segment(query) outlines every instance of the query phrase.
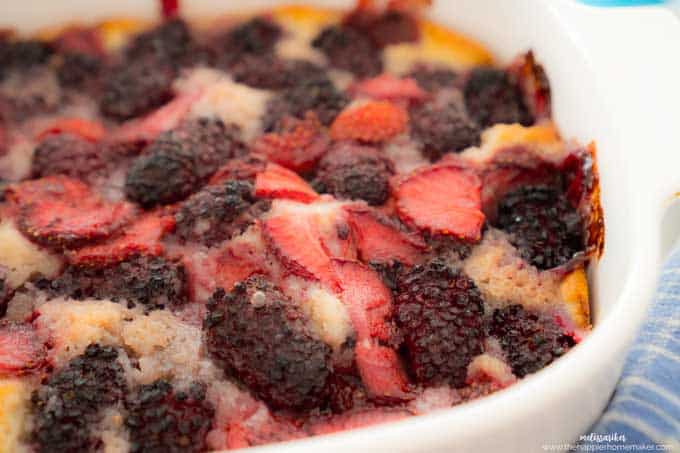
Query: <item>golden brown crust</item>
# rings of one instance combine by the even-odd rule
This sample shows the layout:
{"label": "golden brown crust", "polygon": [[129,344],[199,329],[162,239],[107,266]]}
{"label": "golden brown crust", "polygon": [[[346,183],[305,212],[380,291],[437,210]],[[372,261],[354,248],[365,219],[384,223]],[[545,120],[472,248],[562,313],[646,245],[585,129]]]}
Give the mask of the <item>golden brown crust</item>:
{"label": "golden brown crust", "polygon": [[587,249],[594,258],[600,258],[604,252],[605,240],[605,229],[604,218],[600,196],[600,189],[599,172],[597,162],[597,152],[595,142],[591,142],[586,149],[589,154],[592,166],[589,175],[592,180],[590,184],[590,193],[587,194],[586,205],[589,210],[587,218]]}
{"label": "golden brown crust", "polygon": [[29,395],[28,387],[24,382],[13,379],[0,379],[0,453],[7,453],[16,451],[20,437],[23,431],[26,412],[26,408]]}
{"label": "golden brown crust", "polygon": [[560,285],[560,292],[563,300],[575,325],[580,328],[588,328],[590,325],[590,308],[588,282],[584,268],[579,268],[572,271],[564,277]]}

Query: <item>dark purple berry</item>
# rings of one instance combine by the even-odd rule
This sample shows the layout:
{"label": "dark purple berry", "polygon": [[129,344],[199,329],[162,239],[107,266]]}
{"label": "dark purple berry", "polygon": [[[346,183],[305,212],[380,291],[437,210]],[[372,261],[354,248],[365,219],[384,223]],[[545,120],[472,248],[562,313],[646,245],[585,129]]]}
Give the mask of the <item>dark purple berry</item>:
{"label": "dark purple berry", "polygon": [[36,178],[59,174],[81,179],[86,179],[106,168],[106,163],[97,145],[72,134],[63,133],[49,135],[37,146],[34,152],[31,167],[31,177]]}
{"label": "dark purple berry", "polygon": [[369,38],[376,47],[382,48],[388,45],[409,42],[414,42],[418,40],[420,34],[417,20],[411,15],[395,10],[388,10],[379,15],[368,13],[359,9],[354,12],[345,18],[344,25],[352,28],[360,32]]}
{"label": "dark purple berry", "polygon": [[408,76],[415,79],[419,86],[426,91],[434,93],[442,89],[449,89],[454,88],[458,78],[458,74],[453,70],[446,68],[430,67],[422,65],[418,65]]}
{"label": "dark purple berry", "polygon": [[264,200],[258,203],[253,194],[253,186],[249,181],[229,180],[217,185],[206,187],[183,202],[175,216],[176,223],[175,234],[183,241],[197,242],[210,246],[214,245],[242,232],[270,205]]}
{"label": "dark purple berry", "polygon": [[376,149],[370,147],[341,143],[328,152],[319,163],[318,172],[313,184],[318,191],[332,194],[337,198],[359,200],[364,200],[371,205],[383,205],[389,196],[389,179],[394,173],[391,162]]}
{"label": "dark purple berry", "polygon": [[95,430],[100,419],[101,410],[111,406],[122,400],[126,392],[126,382],[122,366],[117,362],[118,352],[114,347],[90,344],[83,354],[74,358],[63,368],[55,372],[32,396],[32,408],[34,413],[32,439],[37,451],[43,452],[64,451],[92,451],[100,449],[102,445],[101,439],[97,438]]}
{"label": "dark purple berry", "polygon": [[581,217],[562,192],[555,188],[543,186],[525,186],[507,194],[499,201],[497,219],[494,225],[509,234],[509,241],[519,249],[521,256],[539,269],[549,269],[566,263],[577,253],[584,250],[584,232]]}
{"label": "dark purple berry", "polygon": [[36,40],[22,40],[18,41],[0,41],[0,81],[10,72],[14,70],[20,71],[45,64],[54,53],[54,49],[49,43]]}
{"label": "dark purple berry", "polygon": [[530,125],[533,121],[524,103],[522,95],[517,85],[513,83],[506,72],[498,69],[488,68],[477,68],[472,71],[464,88],[465,103],[469,114],[482,128],[488,127],[498,123],[519,123],[523,125]]}
{"label": "dark purple berry", "polygon": [[395,301],[395,320],[404,338],[403,346],[405,350],[412,374],[417,382],[427,384],[436,384],[447,383],[456,387],[464,386],[468,366],[472,359],[483,351],[484,329],[483,321],[484,305],[480,292],[472,280],[440,259],[434,259],[423,265],[418,265],[405,272],[398,280]]}
{"label": "dark purple berry", "polygon": [[216,47],[217,59],[218,65],[224,68],[228,68],[242,59],[247,56],[260,56],[272,53],[275,45],[282,34],[280,27],[268,19],[257,17],[249,21],[241,24],[236,27],[217,39]]}
{"label": "dark purple berry", "polygon": [[229,69],[235,81],[260,89],[279,90],[293,87],[297,84],[318,81],[329,81],[323,68],[305,60],[285,60],[279,59],[269,54],[261,56],[244,56]]}
{"label": "dark purple berry", "polygon": [[489,335],[497,338],[515,375],[519,377],[538,371],[569,350],[575,343],[572,337],[565,334],[559,325],[551,317],[526,310],[522,305],[512,305],[504,308],[495,310],[490,321],[489,330]]}
{"label": "dark purple berry", "polygon": [[134,256],[123,261],[114,263],[73,264],[66,267],[62,274],[52,280],[41,278],[35,281],[36,287],[44,291],[51,297],[62,296],[78,300],[85,299],[110,299],[114,301],[124,301],[142,304],[149,309],[180,306],[186,303],[188,288],[186,272],[183,266],[158,257]]}
{"label": "dark purple berry", "polygon": [[350,27],[332,26],[324,29],[313,41],[312,46],[320,50],[327,56],[329,63],[332,67],[350,72],[359,77],[365,78],[379,74],[382,70],[382,63],[380,51],[366,35]]}
{"label": "dark purple berry", "polygon": [[192,382],[186,390],[178,390],[165,380],[158,380],[152,383],[140,386],[137,391],[127,397],[125,403],[127,411],[125,422],[130,434],[130,451],[134,453],[139,452],[152,452],[156,453],[167,452],[201,452],[206,450],[206,435],[211,427],[215,408],[206,399],[206,384]]}
{"label": "dark purple berry", "polygon": [[229,294],[220,288],[215,292],[208,303],[208,312],[204,325],[207,335],[207,348],[212,357],[231,375],[239,380],[260,398],[275,408],[288,409],[309,409],[319,406],[325,400],[330,369],[331,349],[312,333],[299,306],[284,295],[271,283],[261,276],[253,276],[237,284]]}
{"label": "dark purple berry", "polygon": [[180,67],[199,56],[201,52],[192,36],[189,26],[184,20],[176,18],[165,22],[152,29],[139,34],[132,41],[125,51],[125,56],[129,62],[152,61],[167,63]]}
{"label": "dark purple berry", "polygon": [[348,104],[349,100],[346,95],[337,90],[330,80],[317,80],[302,81],[291,88],[285,90],[272,99],[267,106],[267,111],[263,120],[264,126],[267,131],[272,131],[282,118],[289,116],[303,119],[307,111],[313,111],[323,125],[329,125],[344,107]]}
{"label": "dark purple berry", "polygon": [[149,61],[141,62],[124,62],[108,70],[100,101],[100,109],[103,114],[111,118],[119,120],[125,120],[148,113],[172,99],[172,83],[177,73],[170,65]]}
{"label": "dark purple berry", "polygon": [[57,70],[57,76],[60,84],[64,87],[80,90],[87,88],[91,88],[99,76],[103,66],[100,58],[90,54],[75,52],[64,53],[60,64]]}
{"label": "dark purple berry", "polygon": [[436,161],[445,154],[453,152],[459,152],[468,147],[478,145],[480,140],[480,131],[477,125],[468,116],[462,101],[456,96],[448,96],[442,93],[436,99],[414,108],[410,115],[413,136],[423,144],[423,154],[431,160]]}

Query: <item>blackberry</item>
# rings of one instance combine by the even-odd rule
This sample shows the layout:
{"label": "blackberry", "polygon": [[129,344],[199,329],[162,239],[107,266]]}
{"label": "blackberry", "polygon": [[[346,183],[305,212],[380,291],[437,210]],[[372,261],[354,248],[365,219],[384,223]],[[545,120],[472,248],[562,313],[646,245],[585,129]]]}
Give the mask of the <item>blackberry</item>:
{"label": "blackberry", "polygon": [[228,180],[220,184],[207,187],[190,197],[181,204],[179,211],[175,214],[176,226],[175,231],[177,236],[183,241],[198,242],[208,246],[214,245],[242,232],[253,222],[256,217],[268,207],[269,203],[263,200],[255,206],[257,200],[253,195],[253,185],[248,181]]}
{"label": "blackberry", "polygon": [[313,111],[323,125],[329,125],[339,113],[349,102],[347,96],[337,90],[331,81],[318,79],[301,81],[291,88],[285,90],[269,101],[263,123],[266,131],[272,131],[278,122],[286,116],[290,116],[303,119],[306,112]]}
{"label": "blackberry", "polygon": [[546,316],[526,310],[522,305],[512,305],[494,311],[489,324],[489,335],[498,339],[515,375],[519,377],[538,371],[566,352],[575,344],[573,338],[565,334],[557,323],[552,319]]}
{"label": "blackberry", "polygon": [[130,451],[134,453],[139,452],[201,452],[206,450],[206,434],[211,428],[214,411],[212,404],[206,400],[206,385],[199,382],[192,382],[185,391],[177,391],[171,384],[164,380],[158,380],[152,383],[140,386],[135,392],[126,398],[125,405],[127,412],[125,424],[130,434]]}
{"label": "blackberry", "polygon": [[329,409],[338,414],[346,412],[356,408],[357,409],[364,407],[370,404],[368,395],[360,379],[355,376],[347,374],[334,373],[329,380]]}
{"label": "blackberry", "polygon": [[577,253],[584,250],[585,244],[583,224],[580,215],[567,199],[566,195],[556,188],[544,186],[525,186],[507,194],[499,201],[497,218],[494,225],[508,233],[510,242],[517,248],[523,258],[539,269],[550,269],[566,263]]}
{"label": "blackberry", "polygon": [[80,90],[91,88],[94,83],[98,78],[103,67],[101,59],[96,56],[84,53],[74,52],[67,52],[62,57],[62,61],[57,70],[57,75],[60,85],[64,87]]}
{"label": "blackberry", "polygon": [[242,282],[238,283],[229,294],[221,289],[215,291],[208,303],[208,312],[204,325],[207,335],[207,348],[211,356],[230,374],[239,380],[259,397],[273,407],[281,409],[310,409],[321,405],[326,398],[328,378],[331,372],[331,349],[311,332],[300,308],[285,296],[271,283],[262,276],[252,276]]}
{"label": "blackberry", "polygon": [[418,40],[419,36],[419,27],[417,22],[413,16],[396,10],[388,10],[383,13],[378,15],[367,13],[360,9],[345,17],[344,26],[350,27],[360,32],[370,38],[374,46],[381,48],[391,44],[397,44],[407,42],[414,42]]}
{"label": "blackberry", "polygon": [[436,161],[445,154],[451,152],[459,152],[468,147],[478,145],[480,141],[480,131],[476,124],[469,118],[462,103],[456,97],[438,96],[437,99],[414,108],[410,115],[411,119],[412,133],[415,138],[423,143],[423,154],[432,161]]}
{"label": "blackberry", "polygon": [[85,179],[102,170],[106,167],[106,163],[97,145],[72,134],[62,133],[47,136],[35,149],[31,165],[31,177],[36,178],[59,174],[81,179]]}
{"label": "blackberry", "polygon": [[426,91],[434,93],[442,89],[454,88],[458,78],[458,74],[453,70],[446,68],[429,67],[422,65],[418,65],[408,76],[415,79],[419,86]]}
{"label": "blackberry", "polygon": [[347,144],[342,143],[336,146],[320,160],[318,173],[312,184],[318,192],[333,194],[336,198],[364,200],[371,205],[383,205],[390,195],[389,179],[394,173],[391,162],[377,150],[370,147]]}
{"label": "blackberry", "polygon": [[48,43],[37,40],[23,40],[19,41],[0,41],[0,81],[10,72],[14,70],[24,70],[47,63],[49,59],[54,53],[53,47]]}
{"label": "blackberry", "polygon": [[401,273],[405,272],[405,268],[404,264],[394,259],[392,262],[384,262],[372,261],[368,263],[370,267],[378,273],[386,287],[390,289],[394,293],[397,289],[398,278]]}
{"label": "blackberry", "polygon": [[299,83],[308,82],[317,80],[323,82],[329,80],[324,69],[311,62],[300,60],[283,60],[268,54],[263,56],[244,56],[229,69],[235,81],[255,88],[273,90],[279,90],[292,87]]}
{"label": "blackberry", "polygon": [[484,304],[480,293],[473,281],[459,271],[452,268],[442,260],[436,258],[423,265],[417,265],[399,276],[395,300],[395,320],[404,338],[403,346],[414,377],[417,382],[427,384],[436,384],[447,383],[455,387],[462,387],[465,383],[467,368],[473,357],[483,352],[484,328],[483,322]]}
{"label": "blackberry", "polygon": [[139,34],[135,37],[125,51],[125,57],[129,62],[150,61],[156,61],[181,66],[189,60],[196,57],[200,52],[193,38],[188,24],[182,19],[177,18],[167,21],[152,29]]}
{"label": "blackberry", "polygon": [[323,52],[327,57],[330,65],[335,68],[351,72],[358,77],[364,78],[376,75],[382,72],[382,63],[380,50],[374,44],[369,37],[353,28],[336,26],[332,26],[324,29],[312,42],[312,46]]}
{"label": "blackberry", "polygon": [[507,73],[501,70],[490,68],[477,68],[472,71],[464,87],[464,96],[467,109],[471,117],[483,128],[499,123],[519,123],[526,126],[532,124],[533,120],[523,100],[522,94],[517,85],[513,83]]}
{"label": "blackberry", "polygon": [[62,369],[50,376],[46,383],[32,394],[32,408],[35,415],[32,437],[36,450],[41,452],[64,451],[93,451],[101,448],[102,442],[96,436],[93,429],[99,421],[101,410],[114,405],[123,399],[126,392],[126,382],[122,366],[117,362],[118,352],[114,347],[90,344],[83,354],[74,358]]}
{"label": "blackberry", "polygon": [[224,68],[228,68],[246,56],[272,54],[276,43],[282,34],[280,27],[271,21],[261,17],[257,17],[249,21],[241,24],[236,27],[217,39],[217,57],[218,65]]}
{"label": "blackberry", "polygon": [[167,261],[160,257],[134,256],[121,262],[102,264],[73,264],[66,267],[62,274],[52,280],[40,278],[33,282],[37,288],[43,290],[51,297],[62,296],[78,300],[87,299],[107,299],[140,303],[149,309],[179,306],[187,302],[187,278],[185,269],[182,265]]}
{"label": "blackberry", "polygon": [[172,91],[172,83],[176,74],[175,70],[168,64],[151,61],[129,63],[124,62],[108,70],[104,84],[99,106],[101,111],[105,116],[118,120],[125,120],[145,114],[159,107],[170,100],[173,96]]}
{"label": "blackberry", "polygon": [[135,160],[129,170],[126,178],[125,191],[127,197],[145,207],[176,202],[185,198],[200,187],[224,162],[245,152],[245,145],[237,138],[238,128],[232,125],[226,126],[218,119],[200,119],[186,122],[176,130],[164,133],[153,142],[142,155]]}

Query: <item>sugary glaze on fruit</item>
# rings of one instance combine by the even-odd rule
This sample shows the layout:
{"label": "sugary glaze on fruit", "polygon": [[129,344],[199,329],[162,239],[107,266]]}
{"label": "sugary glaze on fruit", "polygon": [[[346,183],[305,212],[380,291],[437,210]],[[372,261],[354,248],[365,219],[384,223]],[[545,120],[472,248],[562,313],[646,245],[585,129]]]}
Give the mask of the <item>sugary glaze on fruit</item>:
{"label": "sugary glaze on fruit", "polygon": [[117,451],[198,451],[239,448],[361,427],[447,408],[497,391],[548,365],[578,343],[591,330],[586,267],[603,245],[594,148],[563,141],[550,119],[550,88],[544,71],[529,52],[505,67],[494,65],[491,55],[474,41],[420,18],[422,1],[392,1],[383,7],[366,0],[347,13],[297,6],[191,25],[177,16],[177,1],[162,2],[167,19],[158,25],[119,20],[46,32],[33,39],[0,32],[0,175],[4,195],[0,207],[0,451],[94,450]]}

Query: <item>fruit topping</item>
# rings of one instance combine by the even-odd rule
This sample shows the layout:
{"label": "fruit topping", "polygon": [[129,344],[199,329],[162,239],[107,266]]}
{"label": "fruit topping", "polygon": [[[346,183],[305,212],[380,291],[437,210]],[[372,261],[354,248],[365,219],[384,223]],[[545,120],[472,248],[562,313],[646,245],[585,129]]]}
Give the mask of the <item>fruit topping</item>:
{"label": "fruit topping", "polygon": [[364,200],[371,205],[381,205],[386,202],[390,194],[389,179],[394,173],[393,164],[375,148],[347,143],[338,143],[333,145],[331,149],[320,161],[318,171],[313,185],[319,192],[331,194],[340,199]]}
{"label": "fruit topping", "polygon": [[484,330],[483,320],[484,310],[484,302],[478,289],[472,280],[440,259],[436,258],[425,264],[416,266],[402,273],[398,280],[395,301],[395,320],[404,338],[404,344],[411,370],[417,382],[428,384],[438,384],[447,383],[455,387],[462,387],[465,383],[468,365],[475,356],[483,352]]}
{"label": "fruit topping", "polygon": [[397,355],[394,349],[368,341],[358,343],[355,349],[357,367],[363,383],[371,397],[383,402],[393,402],[408,399],[409,386],[407,378]]}
{"label": "fruit topping", "polygon": [[424,100],[427,95],[413,78],[398,78],[388,73],[384,73],[374,78],[363,80],[352,85],[349,89],[354,96],[366,96],[377,100],[400,101],[409,101],[416,102]]}
{"label": "fruit topping", "polygon": [[266,203],[261,202],[254,206],[257,201],[253,194],[254,190],[253,185],[247,181],[233,180],[227,180],[220,184],[206,187],[181,203],[179,209],[175,215],[176,225],[175,233],[181,241],[196,242],[211,246],[228,239],[244,231],[246,227],[252,223],[257,214],[267,209]]}
{"label": "fruit topping", "polygon": [[104,200],[81,181],[58,175],[23,182],[9,187],[7,191],[7,199],[19,208],[19,227],[28,237],[41,244],[54,247],[74,247],[93,241],[107,238],[129,219],[135,209],[127,203],[112,203]]}
{"label": "fruit topping", "polygon": [[582,220],[576,209],[568,201],[565,194],[555,188],[544,186],[525,186],[508,193],[498,203],[498,214],[494,225],[510,234],[509,241],[519,249],[521,256],[539,269],[549,269],[566,263],[585,247]]}
{"label": "fruit topping", "polygon": [[175,202],[184,199],[203,185],[222,163],[245,152],[245,147],[239,139],[239,129],[233,125],[224,125],[220,119],[199,118],[185,122],[176,129],[167,132],[158,137],[132,165],[128,172],[125,187],[127,197],[145,207]]}
{"label": "fruit topping", "polygon": [[85,180],[106,168],[106,163],[99,147],[95,144],[71,133],[48,134],[35,149],[31,165],[31,176],[38,178],[51,175],[62,175]]}
{"label": "fruit topping", "polygon": [[0,81],[13,70],[26,70],[33,67],[45,64],[54,52],[53,48],[46,42],[35,40],[22,40],[18,41],[0,40]]}
{"label": "fruit topping", "polygon": [[31,401],[35,415],[32,437],[38,452],[61,451],[87,451],[94,450],[101,446],[102,441],[95,433],[95,427],[101,419],[101,409],[112,406],[122,400],[127,389],[124,371],[118,360],[118,351],[112,347],[90,344],[83,354],[72,359],[67,365],[50,376],[46,383],[33,393]]}
{"label": "fruit topping", "polygon": [[498,339],[514,374],[520,378],[537,371],[549,364],[569,350],[575,343],[573,338],[565,333],[559,325],[550,317],[527,310],[520,305],[512,305],[494,311],[488,327],[489,335]]}
{"label": "fruit topping", "polygon": [[294,172],[276,164],[269,163],[264,172],[257,174],[255,182],[255,196],[263,198],[279,198],[290,199],[306,203],[313,201],[319,196],[307,182]]}
{"label": "fruit topping", "polygon": [[127,411],[124,422],[130,433],[130,452],[201,452],[206,450],[206,436],[211,427],[215,410],[211,403],[206,400],[206,385],[198,382],[191,382],[186,390],[178,390],[165,380],[159,380],[143,385],[126,397],[125,404]]}
{"label": "fruit topping", "polygon": [[224,35],[217,39],[216,46],[218,65],[227,69],[247,56],[258,56],[272,54],[275,45],[282,33],[278,25],[267,19],[260,17],[256,17],[248,21],[237,26]]}
{"label": "fruit topping", "polygon": [[32,327],[27,324],[22,324],[0,321],[0,377],[7,376],[14,376],[29,373],[45,365],[46,355],[45,347],[38,339]]}
{"label": "fruit topping", "polygon": [[169,307],[177,307],[187,302],[187,292],[186,273],[183,266],[159,257],[134,255],[122,261],[114,262],[72,264],[66,267],[61,275],[52,280],[40,278],[35,281],[35,286],[44,291],[51,297],[62,296],[78,300],[87,299],[110,299],[114,301],[126,301],[130,303],[139,303],[150,309]]}
{"label": "fruit topping", "polygon": [[435,93],[442,89],[454,88],[458,79],[458,74],[454,71],[450,69],[442,67],[431,67],[423,65],[419,65],[408,75],[416,81],[419,87],[431,93]]}
{"label": "fruit topping", "polygon": [[349,219],[355,242],[361,258],[364,262],[377,263],[389,263],[398,262],[408,265],[414,265],[426,248],[425,242],[417,234],[407,231],[396,219],[388,218],[372,210],[360,207],[348,207]]}
{"label": "fruit topping", "polygon": [[208,303],[208,312],[204,326],[206,330],[208,352],[222,365],[226,371],[238,379],[259,397],[275,408],[302,410],[319,406],[325,399],[328,379],[331,372],[330,363],[330,347],[314,336],[308,327],[300,308],[285,296],[271,283],[260,276],[253,276],[236,285],[230,293],[218,289]]}
{"label": "fruit topping", "polygon": [[175,77],[175,71],[168,63],[160,64],[143,61],[132,64],[122,63],[108,70],[100,100],[100,110],[105,116],[118,120],[125,120],[145,114],[159,107],[172,99],[172,83]]}
{"label": "fruit topping", "polygon": [[216,185],[231,180],[240,180],[249,182],[253,185],[257,174],[264,171],[267,165],[267,160],[262,156],[255,154],[248,154],[244,156],[231,159],[216,171],[209,181],[209,185]]}
{"label": "fruit topping", "polygon": [[373,101],[357,106],[351,106],[341,112],[333,122],[330,131],[331,137],[335,140],[357,140],[367,142],[381,142],[389,139],[405,131],[409,120],[408,113],[402,108],[393,103],[386,101]]}
{"label": "fruit topping", "polygon": [[102,243],[83,247],[68,254],[70,262],[77,264],[90,263],[113,263],[123,261],[136,255],[157,256],[162,254],[164,248],[161,243],[161,237],[173,229],[175,221],[171,216],[158,213],[149,213],[141,216],[128,226],[118,235]]}
{"label": "fruit topping", "polygon": [[324,69],[313,63],[303,60],[283,60],[268,54],[261,56],[245,56],[235,63],[230,69],[230,73],[236,82],[245,84],[255,88],[273,90],[279,90],[292,87],[303,81],[311,82],[317,80],[321,82],[329,81]]}
{"label": "fruit topping", "polygon": [[270,160],[296,172],[306,172],[312,169],[321,156],[326,152],[328,145],[328,139],[321,129],[321,124],[313,112],[309,111],[302,120],[292,117],[284,117],[279,123],[276,131],[263,135],[252,145],[252,151],[264,155]]}
{"label": "fruit topping", "polygon": [[532,51],[529,52],[519,57],[511,66],[509,71],[516,79],[523,96],[525,104],[528,108],[529,112],[536,120],[550,118],[551,114],[551,92],[548,79],[542,66],[536,62]]}
{"label": "fruit topping", "polygon": [[498,123],[519,123],[523,125],[529,125],[534,122],[524,103],[520,90],[511,80],[508,74],[504,71],[491,68],[477,68],[472,71],[464,87],[464,94],[466,106],[469,114],[483,129]]}
{"label": "fruit topping", "polygon": [[331,26],[324,29],[312,42],[312,46],[323,52],[327,57],[330,65],[334,68],[348,71],[359,77],[367,77],[379,74],[382,70],[382,62],[380,52],[370,38],[353,28],[341,26]]}
{"label": "fruit topping", "polygon": [[75,135],[82,139],[92,142],[96,142],[103,138],[106,132],[104,128],[99,122],[78,118],[60,118],[52,123],[38,135],[38,139],[44,139],[52,134],[61,134],[65,133]]}
{"label": "fruit topping", "polygon": [[423,144],[423,154],[432,161],[436,161],[446,153],[459,152],[469,147],[478,145],[480,141],[480,130],[473,120],[468,115],[462,100],[459,96],[449,96],[448,93],[440,92],[435,99],[411,110],[412,136]]}
{"label": "fruit topping", "polygon": [[391,44],[397,44],[407,42],[414,42],[418,40],[420,34],[417,19],[411,14],[409,14],[408,8],[401,8],[402,5],[394,5],[392,1],[383,12],[368,2],[370,5],[365,5],[359,2],[359,6],[344,18],[344,25],[360,32],[369,38],[376,47],[381,48]]}
{"label": "fruit topping", "polygon": [[99,56],[81,52],[68,52],[63,54],[61,63],[57,70],[57,75],[59,82],[62,87],[83,91],[82,90],[88,91],[96,86],[100,75],[103,71],[103,62]]}
{"label": "fruit topping", "polygon": [[160,64],[166,63],[178,67],[186,65],[202,55],[193,38],[188,25],[184,20],[176,18],[164,22],[157,26],[136,36],[125,50],[125,55],[128,64],[137,64],[141,62],[156,62]]}
{"label": "fruit topping", "polygon": [[347,97],[335,87],[330,80],[301,80],[291,88],[284,90],[269,101],[263,121],[265,130],[271,131],[283,117],[290,116],[303,119],[308,111],[313,111],[322,125],[329,125],[348,102]]}
{"label": "fruit topping", "polygon": [[433,166],[418,170],[399,183],[396,189],[397,207],[398,214],[404,221],[413,223],[417,227],[438,235],[448,235],[471,241],[479,240],[485,217],[481,210],[481,183],[479,178],[469,170],[450,165],[445,166]]}

